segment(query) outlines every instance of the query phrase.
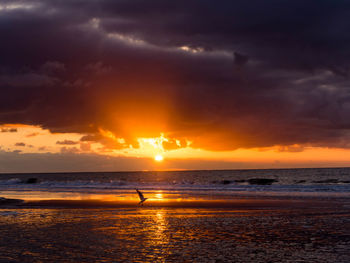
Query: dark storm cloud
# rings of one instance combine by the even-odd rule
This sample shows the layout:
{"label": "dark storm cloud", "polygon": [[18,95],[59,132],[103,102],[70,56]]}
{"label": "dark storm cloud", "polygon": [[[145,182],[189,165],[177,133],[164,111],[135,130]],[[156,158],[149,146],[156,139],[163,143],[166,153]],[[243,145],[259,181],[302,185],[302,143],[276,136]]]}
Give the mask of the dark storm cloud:
{"label": "dark storm cloud", "polygon": [[[194,142],[191,146],[218,150],[228,150],[243,147],[257,147],[298,144],[349,148],[350,110],[349,68],[350,60],[350,3],[346,1],[319,0],[315,1],[221,1],[217,3],[210,1],[55,1],[48,1],[0,1],[0,123],[20,123],[40,125],[55,132],[77,132],[90,134],[81,141],[89,141],[94,138],[109,147],[124,147],[135,143],[135,136],[156,136],[164,132],[173,139],[188,139]],[[99,128],[111,131],[127,140],[126,144],[120,145],[100,135]],[[142,132],[133,133],[134,120],[139,121]],[[174,144],[165,146],[170,149],[178,147]],[[285,147],[280,151],[297,150]]]}

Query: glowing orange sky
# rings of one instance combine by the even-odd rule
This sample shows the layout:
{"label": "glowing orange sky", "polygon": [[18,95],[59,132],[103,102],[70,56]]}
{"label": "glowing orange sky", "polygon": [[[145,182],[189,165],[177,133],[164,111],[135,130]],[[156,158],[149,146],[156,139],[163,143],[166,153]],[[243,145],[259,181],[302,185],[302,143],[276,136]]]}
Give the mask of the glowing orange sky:
{"label": "glowing orange sky", "polygon": [[[155,169],[163,170],[170,169],[184,168],[183,166],[179,167],[174,167],[173,161],[185,160],[190,164],[193,162],[203,161],[200,166],[196,166],[196,168],[206,169],[215,167],[206,165],[206,161],[216,161],[216,169],[225,168],[230,168],[228,163],[232,162],[232,168],[236,168],[235,163],[239,162],[247,165],[243,168],[250,168],[259,167],[268,168],[272,166],[271,163],[283,163],[282,167],[291,167],[310,166],[323,166],[341,166],[350,162],[350,150],[334,148],[306,147],[302,147],[298,145],[292,145],[288,147],[277,146],[262,148],[240,149],[232,151],[210,151],[197,148],[191,148],[191,141],[182,141],[167,138],[164,134],[154,138],[138,138],[138,147],[134,147],[126,144],[124,138],[118,137],[109,131],[101,130],[101,135],[116,142],[120,146],[124,146],[115,149],[111,148],[107,148],[102,144],[98,142],[85,142],[80,140],[85,134],[71,133],[52,133],[46,130],[36,126],[14,124],[10,125],[1,125],[0,144],[2,152],[15,152],[20,155],[33,154],[46,154],[50,153],[59,154],[91,154],[109,156],[112,158],[124,157],[129,158],[138,158],[153,159]],[[175,147],[164,148],[164,144],[174,140]],[[134,170],[131,165],[129,170]],[[225,166],[220,165],[221,161]],[[238,166],[242,169],[242,165]]]}

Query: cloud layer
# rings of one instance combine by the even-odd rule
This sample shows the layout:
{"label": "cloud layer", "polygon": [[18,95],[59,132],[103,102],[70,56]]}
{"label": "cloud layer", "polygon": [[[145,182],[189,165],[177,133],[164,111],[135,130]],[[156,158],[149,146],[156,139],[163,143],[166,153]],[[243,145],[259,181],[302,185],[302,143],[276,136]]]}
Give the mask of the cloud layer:
{"label": "cloud layer", "polygon": [[[214,150],[233,150],[239,148],[298,145],[349,148],[350,110],[349,68],[350,64],[350,19],[350,3],[346,1],[319,0],[315,1],[223,1],[190,1],[130,0],[38,1],[2,1],[0,3],[0,123],[18,123],[40,125],[54,132],[75,132],[86,134],[83,141],[94,140],[102,142],[108,147],[121,148],[132,143],[137,148],[137,137],[156,137],[163,131],[169,138],[192,141],[192,147]],[[119,145],[102,134],[100,130],[111,131],[115,137],[125,139],[126,143]]]}

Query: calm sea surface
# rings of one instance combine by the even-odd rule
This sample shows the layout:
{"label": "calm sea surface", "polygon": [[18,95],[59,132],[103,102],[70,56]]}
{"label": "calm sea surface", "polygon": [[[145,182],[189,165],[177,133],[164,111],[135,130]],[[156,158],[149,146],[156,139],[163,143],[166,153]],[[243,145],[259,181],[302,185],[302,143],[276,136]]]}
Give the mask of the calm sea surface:
{"label": "calm sea surface", "polygon": [[318,169],[281,169],[259,170],[219,170],[191,171],[115,172],[58,173],[36,174],[0,174],[0,192],[16,194],[32,192],[38,193],[52,193],[64,192],[84,194],[108,194],[132,192],[136,188],[149,192],[164,191],[168,193],[200,194],[233,195],[284,196],[325,196],[350,197],[350,168],[322,168]]}

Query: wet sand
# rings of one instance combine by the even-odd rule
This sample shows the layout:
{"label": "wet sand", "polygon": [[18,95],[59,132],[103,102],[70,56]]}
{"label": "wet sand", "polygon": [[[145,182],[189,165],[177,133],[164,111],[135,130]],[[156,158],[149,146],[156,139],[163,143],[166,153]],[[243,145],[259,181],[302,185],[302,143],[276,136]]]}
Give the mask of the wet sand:
{"label": "wet sand", "polygon": [[0,262],[345,262],[350,262],[350,207],[347,201],[334,199],[328,200],[319,200],[314,198],[307,200],[242,199],[238,200],[198,200],[180,201],[170,200],[163,202],[152,200],[143,207],[138,207],[133,199],[129,202],[118,200],[111,201],[95,200],[30,200],[19,206],[0,207]]}

